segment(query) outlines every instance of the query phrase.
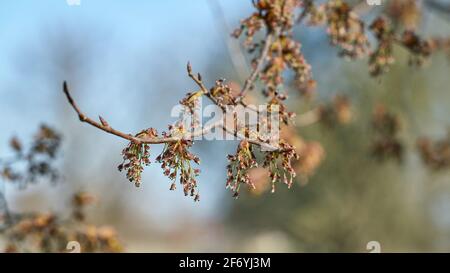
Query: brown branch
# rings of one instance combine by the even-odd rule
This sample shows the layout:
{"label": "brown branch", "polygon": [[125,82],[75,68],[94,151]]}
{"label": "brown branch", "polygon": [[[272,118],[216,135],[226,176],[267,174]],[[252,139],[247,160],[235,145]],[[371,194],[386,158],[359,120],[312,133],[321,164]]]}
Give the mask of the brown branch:
{"label": "brown branch", "polygon": [[253,144],[259,146],[260,148],[264,148],[270,151],[278,151],[282,152],[284,151],[288,151],[291,149],[281,149],[278,147],[272,145],[268,142],[260,141],[255,139],[249,138],[244,135],[240,133],[236,129],[236,128],[231,129],[229,128],[225,125],[221,125],[221,128],[226,132],[234,136],[239,139],[243,140],[247,140],[250,144]]}
{"label": "brown branch", "polygon": [[188,76],[199,86],[203,94],[209,99],[216,105],[221,108],[225,113],[226,109],[226,108],[217,101],[216,98],[213,97],[204,84],[200,73],[197,74],[197,76],[192,73],[192,67],[190,63],[191,62],[188,62],[187,67]]}
{"label": "brown branch", "polygon": [[63,84],[63,90],[66,95],[68,101],[79,117],[80,121],[85,122],[101,130],[127,140],[128,140],[137,144],[160,144],[178,141],[182,139],[189,139],[206,134],[210,131],[215,127],[220,127],[221,123],[216,123],[211,126],[206,127],[201,130],[188,134],[178,137],[168,137],[164,138],[156,137],[151,138],[149,137],[139,137],[128,134],[120,131],[113,128],[108,124],[100,117],[101,122],[97,122],[90,118],[85,115],[80,109],[72,97],[69,90],[68,86],[65,81]]}
{"label": "brown branch", "polygon": [[[147,137],[139,137],[119,131],[113,128],[108,124],[101,118],[101,122],[97,122],[90,118],[85,115],[80,109],[72,97],[69,90],[68,86],[65,81],[63,85],[63,90],[66,95],[68,101],[79,117],[80,121],[85,122],[101,130],[127,140],[133,142],[137,144],[160,144],[174,142],[178,141],[182,139],[192,139],[196,137],[204,135],[210,132],[212,129],[220,127],[224,129],[227,132],[232,134],[236,137],[242,139],[247,139],[246,137],[240,134],[236,131],[230,129],[223,125],[223,121],[221,120],[214,123],[200,130],[187,134],[177,137],[178,136],[163,138],[155,137],[151,138]],[[276,147],[264,142],[256,140],[248,139],[249,143],[271,150],[277,150],[280,149]],[[195,81],[200,85],[198,86],[204,86],[200,79],[194,76]]]}

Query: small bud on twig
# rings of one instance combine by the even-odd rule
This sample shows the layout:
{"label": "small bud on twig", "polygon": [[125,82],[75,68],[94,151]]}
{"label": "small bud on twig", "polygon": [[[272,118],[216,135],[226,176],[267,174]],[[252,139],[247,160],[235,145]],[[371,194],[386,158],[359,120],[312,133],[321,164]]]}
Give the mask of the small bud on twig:
{"label": "small bud on twig", "polygon": [[189,61],[187,64],[187,70],[188,74],[192,74],[192,67]]}
{"label": "small bud on twig", "polygon": [[105,121],[107,120],[105,120],[100,116],[99,115],[99,119],[101,123],[104,127],[109,127],[109,124]]}

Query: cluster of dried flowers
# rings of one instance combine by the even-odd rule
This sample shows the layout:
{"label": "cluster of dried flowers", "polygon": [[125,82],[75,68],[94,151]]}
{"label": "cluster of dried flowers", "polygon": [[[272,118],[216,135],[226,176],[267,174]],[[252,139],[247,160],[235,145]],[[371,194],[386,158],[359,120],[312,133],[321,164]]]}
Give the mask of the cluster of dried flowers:
{"label": "cluster of dried flowers", "polygon": [[[369,68],[371,76],[379,76],[387,72],[395,60],[393,51],[396,44],[410,52],[410,64],[421,64],[433,53],[438,50],[450,50],[450,40],[439,38],[422,38],[415,29],[421,13],[421,6],[412,0],[391,0],[377,10],[382,10],[381,15],[370,22],[365,23],[359,7],[367,4],[363,1],[355,6],[344,0],[315,1],[311,0],[253,0],[255,12],[241,22],[241,26],[232,33],[237,38],[244,36],[244,43],[252,57],[252,71],[239,91],[235,90],[222,79],[217,80],[211,88],[207,88],[200,74],[194,75],[189,64],[187,68],[188,76],[195,82],[199,89],[186,95],[180,102],[190,113],[194,113],[200,99],[205,97],[225,111],[228,106],[247,106],[248,92],[258,87],[264,96],[267,109],[277,106],[279,112],[280,130],[287,126],[293,126],[292,119],[296,115],[288,110],[286,87],[287,71],[293,72],[292,82],[302,95],[310,96],[317,84],[312,77],[311,68],[301,51],[303,45],[294,38],[293,31],[294,26],[306,20],[309,26],[325,26],[331,45],[337,47],[341,56],[351,59],[368,58]],[[226,186],[232,190],[234,197],[238,196],[240,187],[243,183],[253,189],[262,183],[256,183],[252,178],[252,173],[265,174],[272,180],[273,190],[276,181],[282,180],[290,187],[297,172],[303,177],[309,177],[321,162],[324,156],[323,148],[318,143],[292,139],[282,138],[275,145],[259,134],[250,138],[246,128],[229,128],[223,124],[218,124],[214,129],[218,128],[241,139],[235,155],[229,155],[228,176]],[[190,129],[177,125],[170,128],[170,132],[159,136],[153,128],[135,135],[124,133],[114,129],[102,119],[98,122],[84,115],[73,100],[65,83],[64,91],[69,101],[81,120],[99,129],[129,141],[128,145],[123,151],[124,162],[119,166],[119,170],[126,170],[128,179],[139,187],[143,168],[151,162],[149,151],[151,144],[164,144],[164,151],[156,159],[164,170],[164,174],[174,181],[178,178],[185,194],[199,200],[197,177],[199,170],[192,168],[191,161],[198,163],[198,158],[189,152],[193,142],[193,132],[200,124],[193,122]],[[397,118],[389,113],[383,108],[379,107],[375,112],[373,121],[374,135],[373,154],[379,158],[394,157],[401,160],[403,148],[398,138],[399,124]],[[348,123],[352,117],[349,100],[343,96],[337,96],[330,105],[322,105],[303,124],[309,124],[319,121],[329,125]],[[371,33],[376,43],[374,48],[371,43]],[[170,188],[175,189],[177,184],[173,183]],[[200,135],[208,133],[200,129]],[[272,149],[257,149],[268,146]]]}
{"label": "cluster of dried flowers", "polygon": [[[120,252],[122,248],[115,231],[112,227],[104,226],[99,227],[85,223],[85,207],[96,200],[93,196],[84,192],[75,193],[72,200],[72,212],[70,217],[65,218],[53,213],[17,213],[9,210],[4,191],[0,191],[0,236],[6,245],[4,252],[68,252],[67,246],[70,241],[78,241],[83,252]],[[46,125],[41,125],[28,150],[24,148],[22,143],[15,137],[11,139],[10,146],[16,156],[11,159],[0,159],[0,167],[2,171],[0,178],[2,183],[14,183],[24,187],[27,183],[45,179],[56,183],[60,176],[53,166],[58,154],[61,144],[61,135]],[[15,168],[15,165],[25,165],[24,169]],[[35,166],[46,166],[45,168],[39,167],[37,172]]]}

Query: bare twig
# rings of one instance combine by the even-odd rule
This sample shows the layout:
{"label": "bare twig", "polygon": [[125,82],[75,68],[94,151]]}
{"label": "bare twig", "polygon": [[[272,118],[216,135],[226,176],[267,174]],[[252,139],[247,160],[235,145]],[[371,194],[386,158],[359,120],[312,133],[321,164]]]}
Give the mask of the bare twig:
{"label": "bare twig", "polygon": [[226,109],[226,108],[218,102],[216,98],[213,97],[204,84],[200,73],[197,74],[197,76],[192,73],[192,68],[190,63],[188,61],[187,68],[188,76],[199,86],[203,94],[209,99],[216,105],[221,108],[225,113]]}
{"label": "bare twig", "polygon": [[[178,141],[182,139],[189,139],[206,134],[214,128],[210,126],[204,128],[200,131],[195,132],[190,134],[186,134],[180,137],[168,137],[164,138],[158,137],[139,137],[119,131],[113,128],[108,124],[101,118],[101,122],[97,122],[92,119],[88,117],[82,112],[73,99],[70,93],[68,86],[65,81],[63,85],[63,90],[67,97],[68,101],[79,116],[80,121],[85,122],[97,128],[110,134],[112,134],[124,139],[128,140],[137,144],[144,144],[142,143],[151,144],[160,144]],[[222,125],[218,123],[216,124],[212,124],[216,127]]]}

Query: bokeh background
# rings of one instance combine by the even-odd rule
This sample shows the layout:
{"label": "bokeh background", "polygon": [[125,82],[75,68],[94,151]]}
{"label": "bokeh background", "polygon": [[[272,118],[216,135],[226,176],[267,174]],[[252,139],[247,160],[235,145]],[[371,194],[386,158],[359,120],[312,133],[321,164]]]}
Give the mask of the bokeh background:
{"label": "bokeh background", "polygon": [[[450,84],[448,60],[444,54],[434,55],[426,70],[408,67],[406,51],[396,47],[397,62],[390,73],[377,80],[368,75],[366,60],[351,62],[338,58],[336,50],[331,48],[323,28],[297,27],[295,35],[302,41],[304,54],[312,66],[318,89],[314,99],[308,103],[292,90],[291,109],[299,114],[308,110],[316,103],[330,100],[335,94],[345,94],[351,98],[354,109],[354,123],[330,128],[317,124],[299,130],[303,138],[322,142],[327,158],[305,185],[296,184],[290,191],[281,187],[275,194],[265,193],[258,195],[244,194],[236,201],[225,188],[226,153],[234,153],[236,142],[198,142],[193,149],[202,159],[202,173],[199,179],[202,201],[195,203],[178,191],[168,191],[170,183],[156,163],[146,169],[141,188],[135,188],[117,169],[125,142],[79,122],[61,91],[62,81],[67,80],[79,105],[90,116],[102,115],[113,126],[127,132],[137,132],[143,128],[154,127],[162,131],[175,120],[170,117],[170,110],[184,94],[196,88],[186,74],[186,64],[189,60],[209,85],[220,77],[240,83],[246,78],[248,60],[233,63],[227,43],[234,49],[240,44],[230,39],[229,33],[239,24],[239,20],[253,12],[251,1],[236,0],[158,1],[81,0],[81,6],[69,6],[65,0],[16,0],[0,2],[0,156],[8,155],[8,139],[15,134],[24,138],[31,135],[42,121],[63,133],[64,143],[60,164],[65,180],[55,185],[40,183],[19,191],[12,185],[6,185],[11,209],[19,211],[39,210],[66,213],[70,206],[70,197],[75,191],[84,190],[94,194],[101,200],[89,210],[89,222],[115,226],[128,252],[223,252],[227,251],[278,252],[365,252],[368,241],[380,241],[383,251],[450,251],[450,171],[432,172],[424,167],[415,148],[416,138],[425,135],[434,138],[445,138],[450,122]],[[370,117],[375,103],[383,103],[401,116],[403,127],[401,135],[407,146],[405,161],[401,163],[391,161],[380,163],[370,157]],[[450,23],[441,17],[428,13],[422,17],[421,32],[431,35],[450,33]],[[157,154],[160,148],[153,148],[153,155]]]}

